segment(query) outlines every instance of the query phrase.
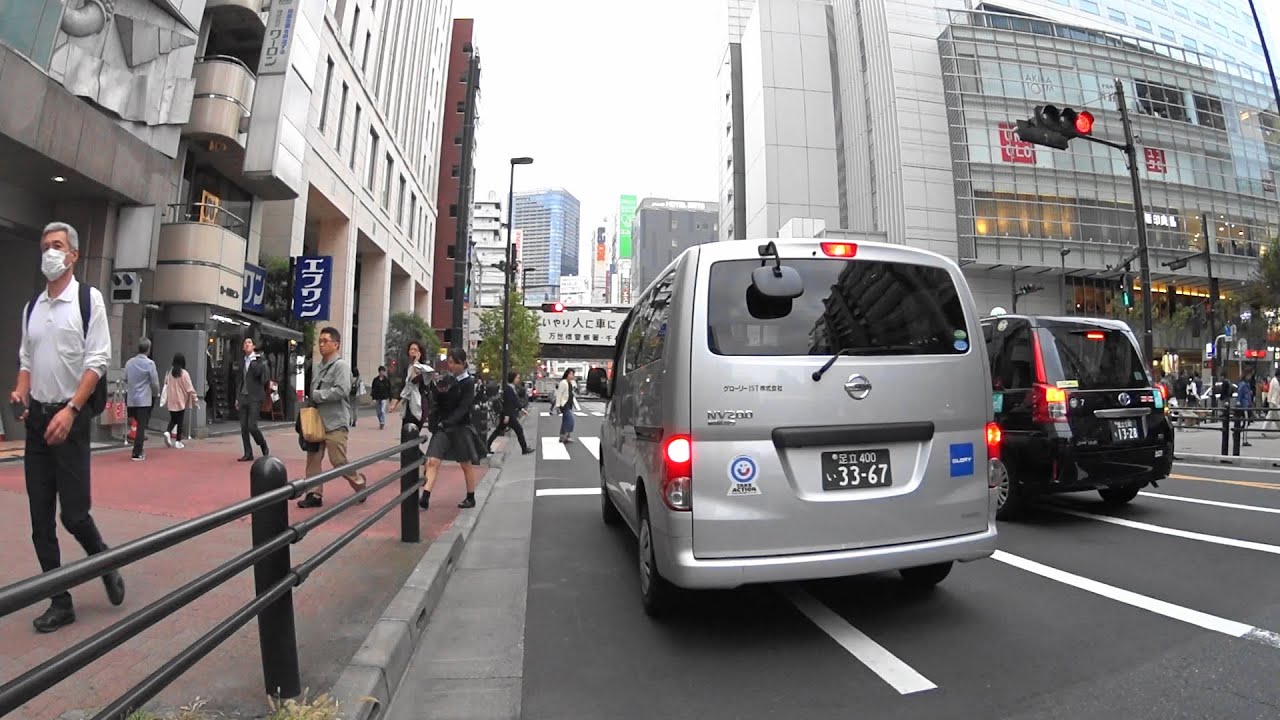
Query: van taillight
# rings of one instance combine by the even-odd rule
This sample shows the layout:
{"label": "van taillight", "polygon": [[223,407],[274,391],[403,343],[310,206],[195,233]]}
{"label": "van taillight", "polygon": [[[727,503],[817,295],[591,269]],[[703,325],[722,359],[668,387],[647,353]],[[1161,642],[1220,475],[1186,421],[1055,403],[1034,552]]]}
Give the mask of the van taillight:
{"label": "van taillight", "polygon": [[985,427],[987,454],[989,459],[997,459],[1000,457],[1002,438],[1002,431],[998,424],[994,422],[990,422]]}
{"label": "van taillight", "polygon": [[830,257],[850,258],[855,256],[857,251],[857,246],[855,243],[833,242],[822,242],[821,247],[824,254]]}
{"label": "van taillight", "polygon": [[666,441],[663,448],[664,467],[665,471],[660,490],[663,502],[670,509],[676,511],[691,511],[692,453],[691,438],[687,435],[672,435]]}
{"label": "van taillight", "polygon": [[1038,383],[1034,386],[1032,401],[1032,415],[1033,422],[1068,422],[1067,413],[1067,394],[1064,389]]}

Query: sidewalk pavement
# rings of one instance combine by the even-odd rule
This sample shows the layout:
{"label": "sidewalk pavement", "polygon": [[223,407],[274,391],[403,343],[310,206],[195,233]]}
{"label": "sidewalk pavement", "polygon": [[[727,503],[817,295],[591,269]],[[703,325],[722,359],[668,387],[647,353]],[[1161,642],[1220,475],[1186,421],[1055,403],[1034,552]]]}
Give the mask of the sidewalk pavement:
{"label": "sidewalk pavement", "polygon": [[[1193,455],[1221,457],[1221,425],[1214,427],[1210,426],[1177,428],[1175,438],[1175,456]],[[1255,423],[1241,441],[1240,458],[1280,458],[1280,431],[1260,432],[1263,423]],[[1234,437],[1229,437],[1228,453],[1234,448]],[[1244,445],[1245,438],[1249,441],[1249,446]]]}
{"label": "sidewalk pavement", "polygon": [[[446,465],[438,481],[431,510],[422,515],[422,544],[406,545],[399,542],[399,512],[394,509],[317,570],[293,595],[303,684],[315,695],[328,690],[432,541],[451,525],[464,492],[460,468]],[[160,441],[147,441],[145,462],[132,462],[125,452],[96,453],[93,457],[94,516],[108,543],[115,545],[247,498],[250,463],[236,462],[242,451],[239,435],[190,441],[183,450],[169,449]],[[74,589],[78,622],[47,636],[34,632],[30,621],[45,609],[45,602],[0,619],[0,682],[11,679],[251,547],[248,517],[124,568],[128,597],[121,607],[111,607],[98,580]],[[9,716],[20,720],[49,720],[69,711],[98,707],[122,694],[253,597],[252,570],[247,571],[101,658]],[[210,700],[205,709],[235,717],[259,717],[267,710],[258,645],[257,624],[254,620],[161,693],[151,705],[174,709],[199,698]],[[30,541],[30,524],[21,463],[5,463],[0,470],[0,586],[40,572]],[[291,549],[295,566],[395,496],[399,486],[395,483],[316,529]],[[352,432],[348,454],[353,460],[399,443],[399,422],[382,429],[362,423]],[[304,456],[291,429],[266,432],[273,453],[285,461],[293,478],[303,476]],[[64,563],[84,556],[72,537],[59,526]],[[329,503],[350,496],[350,486],[341,478],[325,486]],[[398,468],[398,456],[365,469],[371,482]],[[290,504],[290,517],[295,521],[316,513]]]}

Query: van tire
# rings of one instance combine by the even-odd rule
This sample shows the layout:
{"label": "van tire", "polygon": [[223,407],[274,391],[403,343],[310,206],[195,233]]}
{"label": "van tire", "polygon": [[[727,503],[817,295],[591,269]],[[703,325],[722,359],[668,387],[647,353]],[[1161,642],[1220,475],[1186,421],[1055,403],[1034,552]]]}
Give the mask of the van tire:
{"label": "van tire", "polygon": [[1143,485],[1136,484],[1099,489],[1098,491],[1105,504],[1113,506],[1117,506],[1125,504],[1136,498]]}
{"label": "van tire", "polygon": [[601,461],[600,468],[600,485],[602,518],[605,525],[612,527],[619,525],[622,521],[622,516],[611,498],[608,491],[603,463]]}
{"label": "van tire", "polygon": [[951,560],[946,562],[923,566],[908,568],[904,568],[899,570],[903,580],[908,585],[918,589],[927,589],[935,586],[948,576],[954,564]]}
{"label": "van tire", "polygon": [[676,589],[661,576],[656,563],[646,498],[639,496],[637,544],[638,548],[638,570],[642,604],[646,614],[653,618],[660,618],[666,614],[674,603]]}
{"label": "van tire", "polygon": [[1004,521],[1017,520],[1025,510],[1027,502],[1027,492],[1015,477],[1013,469],[1006,464],[999,497],[1003,499],[997,502],[996,519]]}

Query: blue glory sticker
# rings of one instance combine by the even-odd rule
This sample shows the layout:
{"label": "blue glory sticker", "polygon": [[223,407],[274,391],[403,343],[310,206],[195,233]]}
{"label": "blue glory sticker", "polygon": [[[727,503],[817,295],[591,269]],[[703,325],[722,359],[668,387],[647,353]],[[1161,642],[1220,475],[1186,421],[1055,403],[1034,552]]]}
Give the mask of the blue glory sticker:
{"label": "blue glory sticker", "polygon": [[950,455],[949,460],[951,477],[959,477],[972,476],[974,472],[974,445],[970,443],[950,444]]}

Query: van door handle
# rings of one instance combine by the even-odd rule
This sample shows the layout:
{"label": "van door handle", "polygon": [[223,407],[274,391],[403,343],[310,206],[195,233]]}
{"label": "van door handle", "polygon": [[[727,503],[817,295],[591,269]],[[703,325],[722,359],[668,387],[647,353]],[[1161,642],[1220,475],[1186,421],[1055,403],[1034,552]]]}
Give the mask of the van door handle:
{"label": "van door handle", "polygon": [[638,440],[642,440],[656,442],[660,442],[664,434],[662,427],[646,426],[637,425],[635,428],[635,434]]}

